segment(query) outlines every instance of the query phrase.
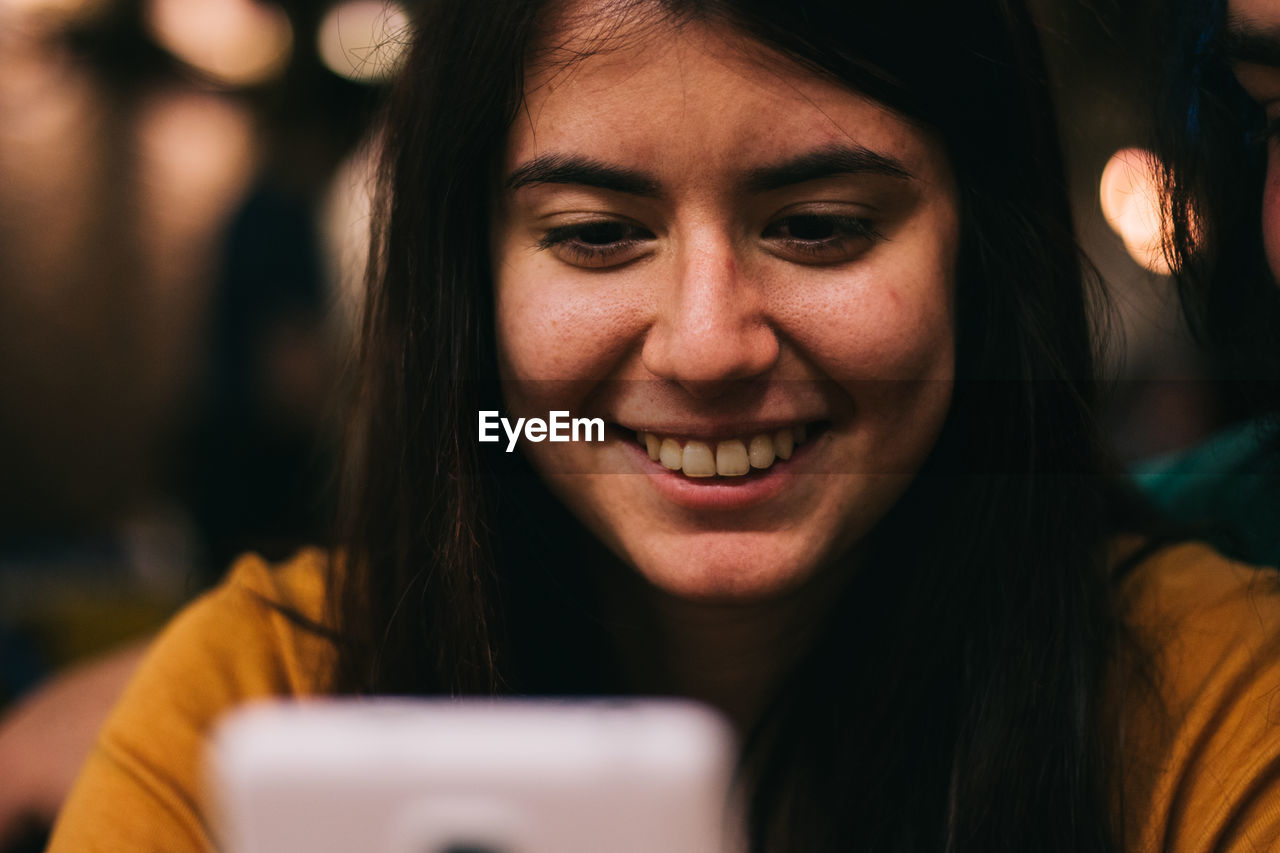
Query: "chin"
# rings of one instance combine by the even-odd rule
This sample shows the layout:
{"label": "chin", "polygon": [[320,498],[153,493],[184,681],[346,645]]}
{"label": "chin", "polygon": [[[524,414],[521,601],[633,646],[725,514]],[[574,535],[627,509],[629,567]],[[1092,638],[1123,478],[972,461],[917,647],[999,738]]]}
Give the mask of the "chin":
{"label": "chin", "polygon": [[740,541],[722,541],[727,537],[708,535],[695,542],[674,543],[668,548],[631,555],[627,560],[648,583],[669,595],[692,602],[721,604],[756,603],[786,597],[800,589],[819,573],[819,562],[812,554],[781,553],[751,536],[743,536]]}

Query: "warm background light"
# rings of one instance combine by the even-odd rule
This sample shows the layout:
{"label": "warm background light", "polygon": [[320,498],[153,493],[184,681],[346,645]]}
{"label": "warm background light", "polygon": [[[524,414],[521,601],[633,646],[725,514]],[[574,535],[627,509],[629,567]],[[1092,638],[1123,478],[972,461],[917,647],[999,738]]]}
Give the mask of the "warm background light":
{"label": "warm background light", "polygon": [[236,86],[253,85],[275,78],[286,65],[292,48],[293,34],[288,16],[278,5],[247,0],[148,0],[145,11],[147,26],[159,43],[184,62],[221,83]]}
{"label": "warm background light", "polygon": [[1113,155],[1103,170],[1100,187],[1100,201],[1103,214],[1113,231],[1120,236],[1130,256],[1147,270],[1163,275],[1169,274],[1170,268],[1164,252],[1165,232],[1159,162],[1151,152],[1137,148],[1125,148]]}
{"label": "warm background light", "polygon": [[354,331],[363,299],[364,273],[370,245],[370,232],[379,141],[375,138],[364,142],[342,163],[327,190],[322,205],[321,227],[324,238],[325,257],[333,287],[335,318],[343,332]]}
{"label": "warm background light", "polygon": [[66,19],[76,19],[93,13],[103,6],[103,0],[0,0],[0,21],[6,15],[46,15]]}
{"label": "warm background light", "polygon": [[345,78],[363,82],[376,82],[388,79],[398,71],[407,42],[409,19],[401,4],[379,0],[351,0],[336,4],[324,17],[318,30],[317,47],[322,60],[331,71]]}
{"label": "warm background light", "polygon": [[109,5],[107,0],[0,0],[0,62],[7,65],[11,62],[15,52],[29,52],[35,49],[46,49],[68,28],[82,25],[93,20]]}

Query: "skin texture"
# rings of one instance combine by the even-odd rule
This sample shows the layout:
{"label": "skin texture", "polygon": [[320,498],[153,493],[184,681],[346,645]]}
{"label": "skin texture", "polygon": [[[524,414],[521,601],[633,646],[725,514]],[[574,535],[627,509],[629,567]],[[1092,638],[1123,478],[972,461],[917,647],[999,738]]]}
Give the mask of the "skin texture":
{"label": "skin texture", "polygon": [[1266,142],[1268,149],[1268,166],[1264,185],[1262,235],[1268,263],[1273,275],[1280,276],[1280,136],[1273,131],[1280,126],[1280,6],[1272,0],[1231,0],[1228,5],[1228,27],[1239,43],[1248,44],[1249,48],[1238,51],[1232,64],[1236,77],[1251,98],[1263,108],[1271,132]]}
{"label": "skin texture", "polygon": [[[602,43],[570,11],[564,43],[594,53],[571,65],[535,60],[526,82],[526,109],[511,131],[493,229],[499,353],[509,411],[533,418],[559,408],[614,424],[605,443],[525,443],[521,446],[558,496],[620,559],[656,587],[681,600],[723,604],[763,601],[795,591],[864,535],[898,499],[936,440],[949,405],[954,368],[953,294],[958,232],[956,192],[943,147],[927,133],[866,98],[811,74],[722,26],[647,20],[623,24]],[[669,475],[638,451],[634,429],[678,436],[727,438],[794,423],[828,424],[765,497],[726,509],[683,505],[656,483]],[[768,188],[752,185],[752,174],[812,153],[838,148],[870,152],[906,174],[842,172]],[[639,192],[600,188],[578,180],[531,180],[513,189],[538,158],[583,158],[627,172],[644,185]]]}

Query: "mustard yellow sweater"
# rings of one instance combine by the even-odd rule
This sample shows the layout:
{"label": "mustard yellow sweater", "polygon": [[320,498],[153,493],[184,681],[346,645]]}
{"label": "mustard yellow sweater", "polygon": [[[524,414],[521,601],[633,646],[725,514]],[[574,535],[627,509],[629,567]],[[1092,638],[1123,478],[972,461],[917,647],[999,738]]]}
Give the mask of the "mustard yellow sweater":
{"label": "mustard yellow sweater", "polygon": [[[1203,545],[1189,544],[1163,550],[1129,575],[1120,590],[1123,618],[1154,667],[1155,693],[1128,672],[1116,673],[1124,723],[1121,774],[1126,849],[1134,851],[1280,851],[1280,575],[1228,562]],[[190,606],[162,635],[100,734],[99,741],[59,819],[49,850],[58,853],[212,850],[201,750],[211,725],[230,707],[258,697],[309,695],[324,691],[334,654],[328,642],[297,626],[271,605],[276,603],[321,620],[326,558],[320,551],[308,551],[273,569],[254,557],[242,559],[223,583]]]}

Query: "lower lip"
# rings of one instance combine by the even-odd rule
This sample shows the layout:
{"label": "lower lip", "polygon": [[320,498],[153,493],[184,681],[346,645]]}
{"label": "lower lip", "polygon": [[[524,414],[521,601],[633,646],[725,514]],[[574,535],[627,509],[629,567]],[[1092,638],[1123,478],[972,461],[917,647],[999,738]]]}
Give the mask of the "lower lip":
{"label": "lower lip", "polygon": [[754,470],[752,474],[734,478],[721,477],[691,478],[651,460],[646,449],[633,442],[626,442],[641,468],[660,494],[673,503],[686,509],[722,511],[742,510],[766,503],[783,491],[797,476],[797,462],[812,448],[810,443],[798,446],[789,460],[775,462],[770,468]]}

